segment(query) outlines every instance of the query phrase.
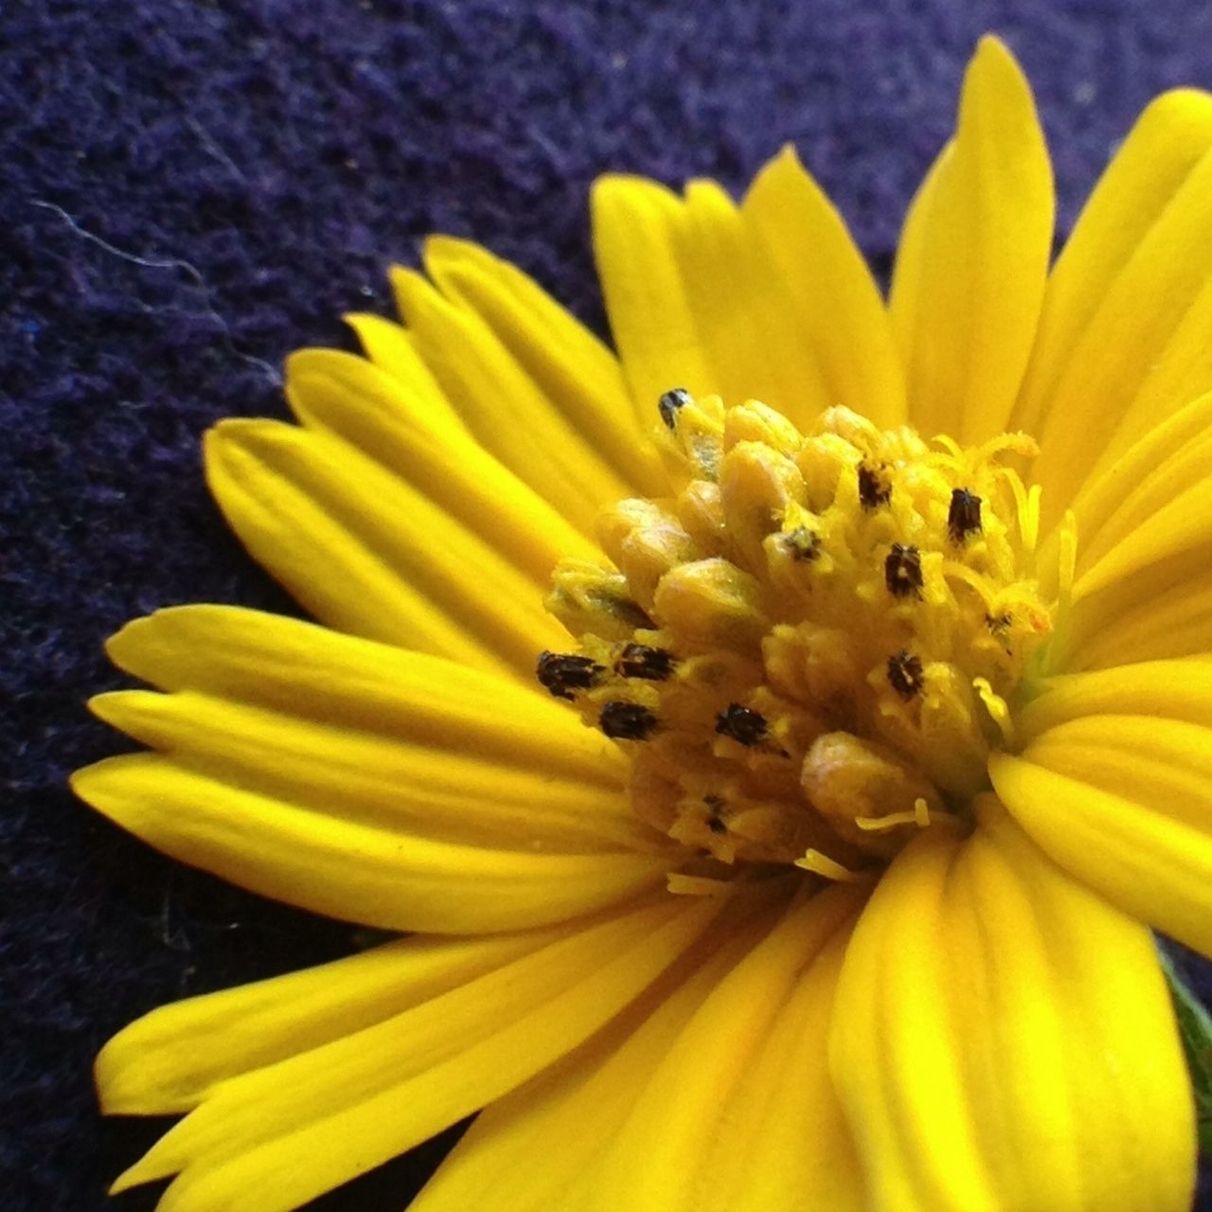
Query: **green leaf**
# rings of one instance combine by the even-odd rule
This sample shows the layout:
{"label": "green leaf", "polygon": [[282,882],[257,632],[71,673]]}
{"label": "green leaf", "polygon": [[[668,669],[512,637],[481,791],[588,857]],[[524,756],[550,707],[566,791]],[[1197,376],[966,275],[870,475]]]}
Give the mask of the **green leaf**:
{"label": "green leaf", "polygon": [[1195,1097],[1198,1130],[1201,1151],[1212,1156],[1212,1016],[1182,978],[1173,959],[1163,948],[1159,947],[1161,962],[1168,981],[1179,1025]]}

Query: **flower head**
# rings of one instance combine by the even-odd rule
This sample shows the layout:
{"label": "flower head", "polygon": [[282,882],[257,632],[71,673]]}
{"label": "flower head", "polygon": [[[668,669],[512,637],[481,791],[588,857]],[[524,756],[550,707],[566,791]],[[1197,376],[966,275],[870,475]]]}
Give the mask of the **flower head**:
{"label": "flower head", "polygon": [[1150,926],[1212,954],[1212,356],[1212,97],[1182,90],[1153,103],[1116,156],[1050,274],[1053,204],[1050,165],[1027,84],[1005,48],[983,40],[965,78],[957,126],[910,210],[887,306],[837,215],[789,150],[763,169],[739,206],[708,181],[676,194],[639,178],[605,177],[593,194],[594,236],[617,358],[521,273],[473,245],[439,237],[426,244],[426,274],[395,272],[403,325],[352,316],[367,357],[305,350],[288,363],[288,398],[301,423],[224,422],[206,440],[209,484],[240,538],[319,620],[319,626],[218,605],[170,609],[131,624],[110,641],[115,662],[156,687],[97,698],[97,713],[151,748],[82,770],[75,784],[86,801],[170,854],[292,904],[412,936],[320,968],[158,1009],[111,1040],[97,1066],[107,1111],[188,1114],[117,1185],[171,1176],[164,1210],[291,1209],[482,1108],[481,1115],[414,1206],[428,1212],[486,1208],[1021,1210],[1185,1209],[1195,1172],[1191,1093]]}

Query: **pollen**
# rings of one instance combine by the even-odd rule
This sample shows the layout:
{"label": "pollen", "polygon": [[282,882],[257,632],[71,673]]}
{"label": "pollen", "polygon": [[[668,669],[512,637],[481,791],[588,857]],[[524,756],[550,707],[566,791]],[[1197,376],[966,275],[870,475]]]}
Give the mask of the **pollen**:
{"label": "pollen", "polygon": [[968,825],[972,799],[986,789],[989,752],[1010,743],[1013,716],[1053,628],[1058,607],[1041,596],[1034,548],[1040,496],[1019,478],[1036,449],[1029,436],[1006,433],[978,447],[962,448],[946,436],[927,441],[910,428],[882,430],[847,408],[830,408],[805,431],[757,400],[730,407],[676,388],[659,398],[654,436],[674,485],[667,498],[622,500],[599,519],[598,534],[607,562],[564,561],[556,568],[548,607],[575,637],[569,654],[541,654],[538,679],[631,756],[629,791],[635,812],[687,848],[686,865],[670,877],[682,892],[738,877],[798,869],[816,879],[853,880],[877,869],[922,828]]}

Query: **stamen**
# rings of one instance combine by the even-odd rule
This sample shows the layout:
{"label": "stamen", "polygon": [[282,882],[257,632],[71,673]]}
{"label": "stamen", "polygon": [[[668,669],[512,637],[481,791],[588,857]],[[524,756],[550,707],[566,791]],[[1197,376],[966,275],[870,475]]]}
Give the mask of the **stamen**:
{"label": "stamen", "polygon": [[919,551],[915,546],[894,543],[884,565],[886,587],[896,597],[905,597],[911,594],[919,596],[923,583],[922,570]]}
{"label": "stamen", "polygon": [[891,484],[876,471],[863,463],[858,469],[857,475],[860,501],[864,509],[870,511],[889,503],[892,493]]}
{"label": "stamen", "polygon": [[1074,533],[1062,526],[1058,541],[1060,607],[1037,579],[1038,488],[1026,488],[1018,469],[1035,447],[1023,434],[999,435],[978,446],[962,446],[944,435],[928,444],[908,426],[884,430],[842,406],[826,410],[803,430],[757,400],[728,408],[721,399],[674,388],[660,396],[657,449],[671,479],[662,498],[621,500],[599,517],[596,534],[606,558],[600,563],[564,559],[556,568],[548,606],[579,641],[574,654],[542,653],[539,680],[557,697],[574,700],[584,721],[625,746],[630,768],[627,790],[636,815],[683,850],[668,883],[673,891],[705,895],[797,867],[834,881],[872,877],[921,827],[970,828],[972,798],[987,788],[989,750],[1013,744],[1012,719],[1031,687],[1041,644],[1054,642],[1072,589]]}
{"label": "stamen", "polygon": [[590,562],[576,559],[567,559],[560,562],[554,571],[552,589],[544,604],[574,635],[593,634],[624,640],[638,630],[654,628],[653,621],[645,611],[630,595],[627,578],[621,573]]}
{"label": "stamen", "polygon": [[814,848],[809,848],[802,857],[795,860],[794,865],[836,882],[853,882],[861,878],[859,873],[851,870]]}
{"label": "stamen", "polygon": [[669,872],[666,878],[667,890],[674,895],[713,897],[729,896],[737,890],[737,880],[721,880],[708,877],[690,875],[680,872]]}
{"label": "stamen", "polygon": [[[855,824],[862,830],[872,832],[880,832],[903,825],[919,825],[919,815],[916,810],[907,810],[874,817],[855,817]],[[924,799],[918,802],[925,804]]]}
{"label": "stamen", "polygon": [[1034,552],[1038,534],[1041,489],[1039,485],[1034,485],[1028,490],[1019,475],[1012,468],[1003,467],[995,469],[998,479],[1004,484],[1008,486],[1015,501],[1015,514],[1023,547],[1026,552]]}
{"label": "stamen", "polygon": [[662,421],[670,431],[676,430],[677,416],[681,409],[693,402],[693,397],[685,388],[677,387],[662,394],[658,402],[658,408]]}
{"label": "stamen", "polygon": [[923,667],[920,658],[903,649],[887,659],[887,678],[892,687],[904,700],[909,701],[921,691],[924,679]]}
{"label": "stamen", "polygon": [[536,673],[539,682],[555,697],[571,701],[575,699],[574,690],[587,690],[595,686],[606,671],[604,667],[588,657],[577,654],[562,654],[544,650],[538,658]]}
{"label": "stamen", "polygon": [[966,488],[956,488],[952,491],[948,515],[948,530],[953,542],[961,545],[969,535],[980,531],[982,526],[981,513],[982,498],[972,493]]}
{"label": "stamen", "polygon": [[1003,698],[995,693],[987,678],[979,677],[973,680],[973,686],[991,718],[998,727],[1006,744],[1012,744],[1014,739],[1013,721],[1008,705]]}
{"label": "stamen", "polygon": [[658,722],[654,713],[644,705],[623,701],[609,701],[602,707],[599,717],[599,724],[605,735],[613,739],[619,739],[641,741],[648,739],[656,729]]}
{"label": "stamen", "polygon": [[1026,551],[1033,552],[1037,544],[1039,526],[1042,489],[1040,485],[1032,485],[1026,495],[1026,499],[1019,512],[1021,537]]}
{"label": "stamen", "polygon": [[1077,541],[1077,524],[1075,512],[1070,508],[1065,514],[1059,530],[1059,547],[1057,576],[1058,584],[1058,598],[1055,621],[1057,647],[1063,649],[1068,642],[1073,601],[1073,592],[1076,575]]}
{"label": "stamen", "polygon": [[715,730],[717,734],[728,736],[745,746],[749,747],[759,744],[764,738],[767,731],[767,722],[762,714],[733,702],[717,716]]}
{"label": "stamen", "polygon": [[817,559],[820,555],[821,541],[818,534],[804,526],[799,526],[781,535],[780,541],[793,560],[800,562],[809,562]]}
{"label": "stamen", "polygon": [[985,622],[991,634],[1000,638],[1006,633],[1012,622],[1012,615],[1008,612],[1004,612],[996,616],[986,614]]}
{"label": "stamen", "polygon": [[723,808],[723,801],[714,796],[708,796],[703,800],[711,812],[707,819],[707,825],[711,832],[719,835],[727,832],[729,828],[719,814]]}
{"label": "stamen", "polygon": [[665,649],[653,647],[639,643],[629,643],[615,662],[614,671],[622,677],[656,681],[665,681],[672,675],[677,663],[671,652]]}

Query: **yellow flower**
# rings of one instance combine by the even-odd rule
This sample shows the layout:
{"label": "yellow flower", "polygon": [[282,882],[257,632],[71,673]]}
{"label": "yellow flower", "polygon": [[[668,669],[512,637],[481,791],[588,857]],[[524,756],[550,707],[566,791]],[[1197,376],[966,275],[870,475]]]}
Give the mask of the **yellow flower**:
{"label": "yellow flower", "polygon": [[288,398],[302,424],[224,422],[207,439],[208,482],[241,539],[323,626],[217,605],[167,610],[127,626],[109,645],[116,663],[159,689],[100,696],[96,711],[152,750],[103,761],[75,778],[84,799],[167,853],[288,903],[412,936],[314,970],[161,1008],[117,1035],[97,1062],[106,1111],[187,1114],[117,1185],[177,1175],[160,1206],[173,1212],[291,1209],[486,1107],[414,1207],[426,1212],[569,1210],[1166,1212],[1190,1206],[1195,1160],[1191,1090],[1149,926],[1212,954],[1212,97],[1179,90],[1151,104],[1114,159],[1050,275],[1053,180],[1029,88],[1004,47],[985,39],[966,74],[957,128],[910,209],[887,309],[838,216],[789,151],[764,168],[739,207],[708,181],[677,195],[644,180],[609,176],[595,187],[594,238],[618,359],[519,272],[471,244],[437,237],[425,246],[426,273],[393,276],[406,326],[352,316],[367,357],[304,350],[288,362]]}

